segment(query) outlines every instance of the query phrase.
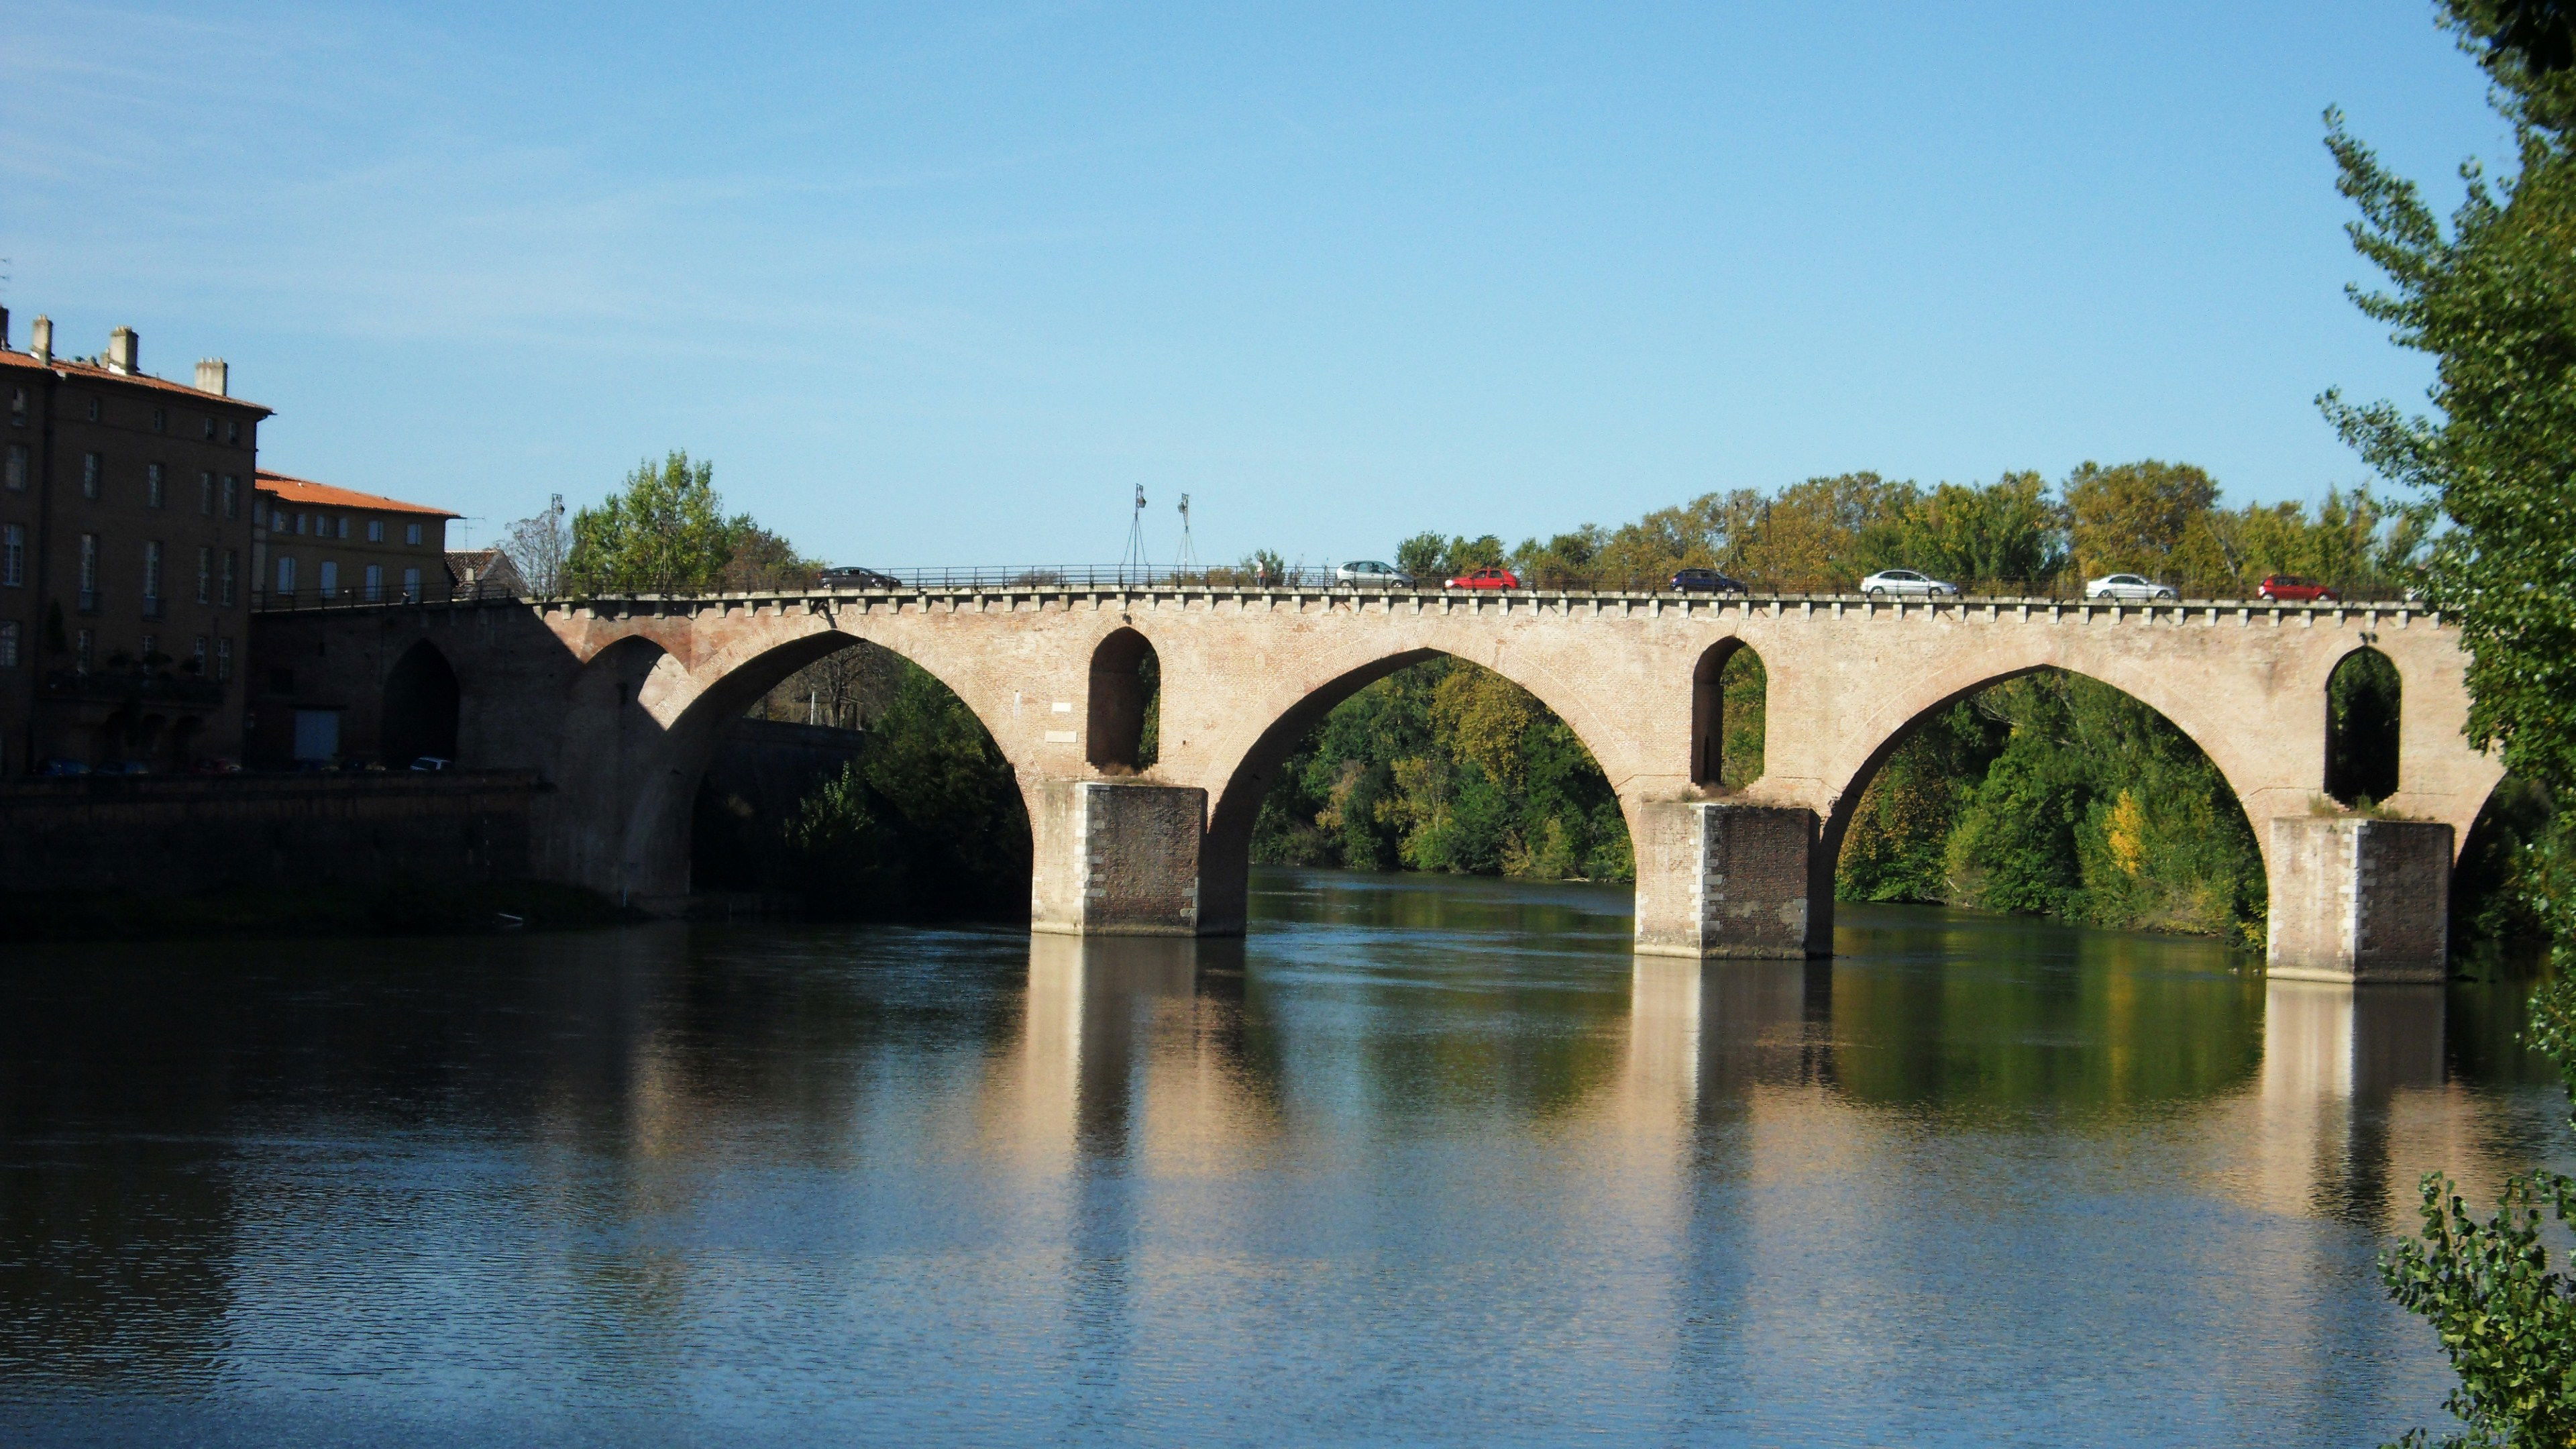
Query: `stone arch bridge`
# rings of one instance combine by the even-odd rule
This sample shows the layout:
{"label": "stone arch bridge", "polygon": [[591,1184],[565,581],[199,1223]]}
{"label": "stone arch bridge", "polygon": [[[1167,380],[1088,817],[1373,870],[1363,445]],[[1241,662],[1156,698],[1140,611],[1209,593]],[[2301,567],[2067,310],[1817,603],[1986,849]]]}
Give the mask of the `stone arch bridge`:
{"label": "stone arch bridge", "polygon": [[[2450,865],[2501,770],[2464,742],[2464,657],[2453,628],[2419,606],[1439,593],[1224,587],[1079,588],[1038,586],[371,606],[261,615],[258,657],[305,695],[338,698],[354,742],[377,739],[387,691],[416,693],[425,645],[454,677],[456,758],[465,766],[533,769],[546,782],[536,822],[541,873],[649,904],[688,892],[690,804],[722,727],[796,669],[861,639],[897,652],[943,680],[981,720],[1016,771],[1034,832],[1033,925],[1058,932],[1221,935],[1242,930],[1253,818],[1284,757],[1327,710],[1369,682],[1439,653],[1475,662],[1523,685],[1578,733],[1616,788],[1636,846],[1638,949],[1694,956],[1829,953],[1834,859],[1863,786],[1913,724],[1984,685],[2051,666],[2114,685],[2160,712],[2206,750],[2248,811],[2271,881],[2273,969],[2352,978],[2438,976]],[[2402,679],[2399,787],[2379,820],[2322,814],[2328,675],[2362,647],[2383,653]],[[1718,666],[1750,646],[1768,671],[1765,772],[1731,793],[1715,786]],[[1159,759],[1133,769],[1143,701],[1135,666],[1148,649],[1159,663]]]}

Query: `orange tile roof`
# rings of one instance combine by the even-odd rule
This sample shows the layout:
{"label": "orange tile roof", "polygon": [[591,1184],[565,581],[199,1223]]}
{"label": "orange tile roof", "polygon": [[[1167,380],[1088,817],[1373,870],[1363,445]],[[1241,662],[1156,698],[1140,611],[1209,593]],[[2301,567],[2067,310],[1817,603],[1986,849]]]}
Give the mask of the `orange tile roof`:
{"label": "orange tile roof", "polygon": [[343,507],[416,514],[440,518],[458,518],[463,516],[448,510],[393,499],[288,476],[261,469],[256,474],[256,488],[272,495],[281,503],[322,507]]}
{"label": "orange tile roof", "polygon": [[229,405],[265,416],[273,414],[273,409],[241,398],[201,391],[193,386],[139,373],[120,373],[100,365],[55,354],[50,363],[38,363],[31,353],[0,349],[0,365],[51,371],[66,377],[138,386],[153,390],[179,394],[199,403]]}

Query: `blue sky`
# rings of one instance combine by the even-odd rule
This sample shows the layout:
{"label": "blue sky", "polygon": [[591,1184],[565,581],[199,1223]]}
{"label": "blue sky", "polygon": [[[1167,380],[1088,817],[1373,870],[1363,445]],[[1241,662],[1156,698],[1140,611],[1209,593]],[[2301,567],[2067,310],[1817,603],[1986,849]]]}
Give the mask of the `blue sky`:
{"label": "blue sky", "polygon": [[139,328],[148,371],[184,378],[197,356],[225,355],[238,393],[275,407],[261,459],[278,470],[459,509],[479,539],[560,491],[575,505],[603,494],[641,457],[679,447],[714,460],[726,499],[831,560],[892,565],[1114,561],[1140,483],[1157,561],[1177,543],[1176,495],[1191,493],[1203,559],[1269,546],[1309,561],[1380,554],[1423,527],[1522,536],[1629,517],[1703,492],[1863,468],[1928,482],[2149,456],[2200,462],[2235,500],[2308,498],[2365,476],[2313,408],[2321,389],[2419,399],[2430,370],[2350,309],[2341,288],[2361,279],[2320,137],[2327,104],[2449,206],[2462,159],[2510,155],[2477,73],[2416,3],[2104,6],[937,5],[911,8],[159,6],[17,0],[0,19],[0,246],[16,346],[46,311],[65,350],[97,351],[114,324]]}

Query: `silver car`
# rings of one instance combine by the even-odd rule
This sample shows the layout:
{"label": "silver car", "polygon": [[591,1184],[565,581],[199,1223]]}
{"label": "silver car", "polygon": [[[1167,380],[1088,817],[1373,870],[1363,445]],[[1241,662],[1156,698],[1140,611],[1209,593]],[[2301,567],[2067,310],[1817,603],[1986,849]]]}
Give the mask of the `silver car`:
{"label": "silver car", "polygon": [[1908,594],[1928,596],[1957,596],[1960,591],[1955,584],[1935,579],[1916,571],[1901,569],[1889,569],[1867,576],[1860,581],[1860,591],[1869,596],[1901,595]]}
{"label": "silver car", "polygon": [[2176,590],[2135,574],[2119,573],[2088,580],[2085,586],[2086,599],[2142,600],[2153,601],[2178,598]]}
{"label": "silver car", "polygon": [[1415,584],[1411,576],[1383,562],[1371,560],[1357,560],[1344,563],[1335,570],[1334,576],[1336,584],[1366,588],[1411,588]]}

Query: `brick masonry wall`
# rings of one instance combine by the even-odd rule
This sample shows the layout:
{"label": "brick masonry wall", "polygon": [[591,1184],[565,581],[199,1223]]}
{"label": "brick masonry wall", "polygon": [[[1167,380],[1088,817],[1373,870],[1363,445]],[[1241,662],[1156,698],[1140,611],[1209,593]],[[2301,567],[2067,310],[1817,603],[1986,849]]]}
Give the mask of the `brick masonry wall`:
{"label": "brick masonry wall", "polygon": [[0,891],[128,890],[150,894],[186,894],[234,888],[381,884],[404,881],[459,883],[524,879],[530,870],[530,816],[538,785],[529,771],[467,773],[36,779],[0,780]]}

